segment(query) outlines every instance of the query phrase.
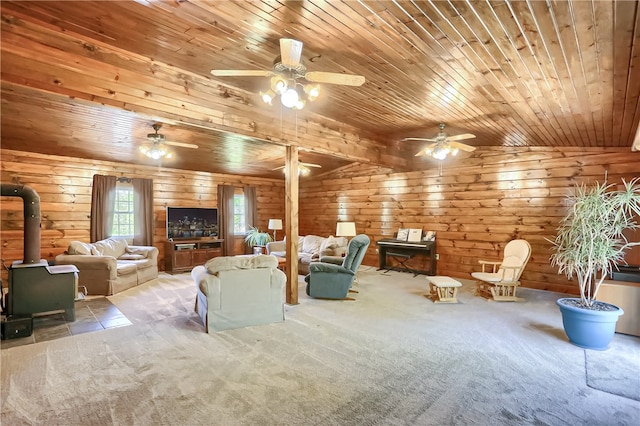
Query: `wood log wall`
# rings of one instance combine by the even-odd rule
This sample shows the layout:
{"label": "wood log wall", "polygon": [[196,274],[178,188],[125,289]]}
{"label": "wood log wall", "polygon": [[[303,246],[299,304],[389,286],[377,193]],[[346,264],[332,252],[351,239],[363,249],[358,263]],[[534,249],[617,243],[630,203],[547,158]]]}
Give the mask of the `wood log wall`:
{"label": "wood log wall", "polygon": [[[269,218],[284,217],[284,180],[268,179],[161,168],[154,166],[139,166],[119,163],[31,153],[0,149],[1,161],[1,182],[29,185],[40,195],[42,221],[41,228],[41,254],[43,259],[51,260],[64,251],[72,240],[89,241],[90,211],[92,178],[94,174],[106,174],[118,176],[152,178],[154,182],[154,205],[155,225],[154,244],[159,250],[159,268],[164,269],[164,242],[166,238],[166,206],[217,207],[217,184],[257,187],[258,219],[257,226],[266,231]],[[1,256],[7,267],[13,260],[23,260],[23,200],[17,197],[1,197],[0,239],[1,243]],[[244,250],[243,238],[236,238],[236,250]],[[3,280],[7,278],[3,269]]]}
{"label": "wood log wall", "polygon": [[[441,170],[429,162],[424,171],[397,173],[388,169],[354,165],[346,167],[332,174],[300,181],[299,234],[333,235],[337,221],[354,220],[359,233],[366,233],[373,240],[363,264],[373,266],[378,264],[375,241],[391,237],[401,227],[436,230],[439,256],[438,274],[468,279],[470,272],[477,270],[478,259],[499,259],[505,244],[513,238],[525,238],[533,245],[533,255],[522,277],[523,286],[575,294],[576,286],[549,265],[550,243],[560,219],[568,208],[564,196],[579,182],[602,181],[607,172],[609,183],[640,176],[640,153],[631,153],[628,149],[520,148],[483,148],[467,159],[452,159]],[[133,165],[7,150],[1,150],[1,181],[29,185],[39,193],[41,199],[42,229],[41,246],[42,258],[50,260],[64,251],[71,240],[89,241],[89,220],[92,175],[97,173],[133,177],[150,177],[154,178],[155,218],[155,244],[160,251],[159,267],[164,268],[165,206],[196,205],[206,207],[217,206],[217,184],[257,186],[259,227],[266,229],[269,217],[284,217],[284,181]],[[1,197],[0,237],[2,258],[7,265],[23,257],[23,221],[22,200],[15,197]],[[416,257],[412,266],[425,267]],[[235,246],[242,250],[243,242],[239,238]],[[639,259],[636,249],[628,258]]]}
{"label": "wood log wall", "polygon": [[[576,183],[602,181],[607,173],[609,183],[619,183],[621,178],[629,179],[640,175],[640,152],[632,153],[628,149],[568,148],[481,148],[468,158],[449,158],[444,164],[441,175],[437,165],[425,162],[425,171],[398,173],[380,168],[348,167],[333,175],[300,181],[300,235],[311,234],[326,235],[335,233],[336,221],[356,221],[357,233],[365,233],[373,240],[363,264],[378,266],[375,241],[393,237],[398,228],[418,228],[437,231],[438,274],[469,279],[471,271],[478,271],[478,259],[496,260],[501,258],[504,245],[514,238],[525,238],[532,246],[532,257],[522,277],[523,286],[574,294],[578,291],[576,284],[559,275],[549,262],[551,244],[546,239],[553,239],[560,220],[567,210],[565,195],[571,191]],[[424,268],[425,264],[416,257],[408,264]]]}

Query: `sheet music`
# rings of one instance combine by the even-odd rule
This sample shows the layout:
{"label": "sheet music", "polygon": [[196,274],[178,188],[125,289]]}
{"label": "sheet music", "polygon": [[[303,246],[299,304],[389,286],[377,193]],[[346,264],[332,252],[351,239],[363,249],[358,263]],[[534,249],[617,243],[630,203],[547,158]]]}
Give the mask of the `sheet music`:
{"label": "sheet music", "polygon": [[421,229],[417,229],[411,228],[409,231],[407,241],[410,242],[420,242],[421,240],[422,235],[422,231]]}

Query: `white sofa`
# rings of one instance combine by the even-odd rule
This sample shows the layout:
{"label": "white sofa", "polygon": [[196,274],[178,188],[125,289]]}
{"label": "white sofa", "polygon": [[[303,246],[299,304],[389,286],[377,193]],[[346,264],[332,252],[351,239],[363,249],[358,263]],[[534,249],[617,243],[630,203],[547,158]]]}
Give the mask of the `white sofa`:
{"label": "white sofa", "polygon": [[[346,254],[348,240],[344,237],[324,237],[313,235],[299,236],[298,243],[298,268],[299,274],[305,275],[309,273],[309,263],[319,261],[322,256],[336,256],[340,257]],[[267,253],[280,257],[286,257],[286,237],[285,240],[267,243],[266,247]]]}
{"label": "white sofa", "polygon": [[284,311],[286,275],[278,269],[278,259],[273,255],[240,256],[222,256],[211,259],[203,265],[196,266],[190,273],[197,287],[195,310],[201,318],[207,332],[218,331],[280,322],[284,322]]}
{"label": "white sofa", "polygon": [[109,238],[91,244],[73,240],[65,253],[57,256],[55,260],[56,265],[75,265],[78,269],[78,285],[86,287],[88,295],[112,295],[151,280],[158,277],[158,248],[151,246],[129,246],[125,239]]}

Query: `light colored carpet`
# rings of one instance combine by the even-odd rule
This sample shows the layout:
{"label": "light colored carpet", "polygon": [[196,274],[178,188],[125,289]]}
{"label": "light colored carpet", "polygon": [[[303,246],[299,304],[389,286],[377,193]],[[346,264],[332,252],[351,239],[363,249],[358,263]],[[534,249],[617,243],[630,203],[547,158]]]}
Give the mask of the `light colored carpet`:
{"label": "light colored carpet", "polygon": [[[300,286],[300,305],[286,306],[286,322],[207,335],[192,309],[195,289],[187,274],[172,276],[162,274],[160,279],[109,298],[132,321],[133,325],[3,350],[1,368],[2,424],[119,425],[508,425],[636,425],[640,420],[640,402],[596,389],[587,383],[585,351],[567,342],[555,302],[558,294],[522,289],[526,303],[494,303],[473,295],[474,283],[464,280],[458,304],[434,304],[424,296],[427,288],[425,277],[396,272],[383,273],[370,269],[359,273],[357,301],[310,300]],[[620,354],[629,362],[622,362],[608,377],[623,371],[610,387],[638,387],[640,339],[618,334],[605,356]],[[597,358],[600,352],[586,351]]]}

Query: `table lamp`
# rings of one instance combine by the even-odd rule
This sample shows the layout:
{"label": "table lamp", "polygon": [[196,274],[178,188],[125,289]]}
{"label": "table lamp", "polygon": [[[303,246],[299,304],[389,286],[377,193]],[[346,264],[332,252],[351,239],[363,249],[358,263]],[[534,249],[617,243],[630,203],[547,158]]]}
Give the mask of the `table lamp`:
{"label": "table lamp", "polygon": [[336,232],[336,236],[352,237],[356,235],[356,231],[355,222],[339,222],[337,223]]}
{"label": "table lamp", "polygon": [[277,230],[279,230],[283,229],[282,219],[269,219],[268,225],[268,229],[274,231],[273,233],[274,237],[274,241],[277,241],[276,234]]}

